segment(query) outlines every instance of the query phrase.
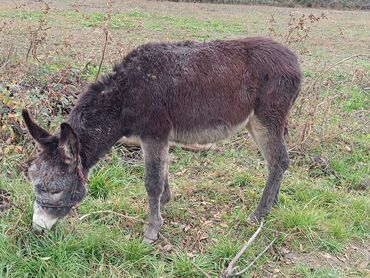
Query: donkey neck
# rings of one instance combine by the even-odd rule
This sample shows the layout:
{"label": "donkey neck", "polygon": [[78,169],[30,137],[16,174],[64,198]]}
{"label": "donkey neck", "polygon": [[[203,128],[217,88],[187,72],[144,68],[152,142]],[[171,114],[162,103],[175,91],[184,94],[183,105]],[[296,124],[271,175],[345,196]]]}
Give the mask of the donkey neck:
{"label": "donkey neck", "polygon": [[121,105],[119,100],[112,99],[108,99],[102,94],[86,92],[80,99],[69,115],[67,122],[70,124],[80,141],[80,155],[83,168],[85,173],[102,158],[123,135],[121,125]]}

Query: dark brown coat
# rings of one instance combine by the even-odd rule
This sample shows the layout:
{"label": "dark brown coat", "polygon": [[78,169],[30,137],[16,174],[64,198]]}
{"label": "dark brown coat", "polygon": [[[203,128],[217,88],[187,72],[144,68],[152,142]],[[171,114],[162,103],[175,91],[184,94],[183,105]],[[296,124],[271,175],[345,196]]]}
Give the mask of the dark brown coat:
{"label": "dark brown coat", "polygon": [[[67,156],[71,156],[70,161],[81,161],[84,174],[123,136],[139,138],[144,152],[146,175],[145,182],[149,197],[149,222],[145,234],[146,239],[155,240],[162,222],[159,209],[168,201],[170,196],[168,184],[168,142],[172,141],[187,144],[199,144],[212,143],[223,139],[233,134],[241,128],[246,126],[266,159],[269,172],[266,187],[259,205],[252,216],[252,220],[258,220],[271,210],[272,204],[276,202],[283,174],[288,166],[288,158],[283,137],[285,125],[289,111],[298,94],[301,80],[301,72],[295,55],[286,47],[269,39],[256,37],[236,40],[201,43],[190,41],[175,43],[153,43],[140,46],[127,55],[122,62],[115,67],[112,73],[90,86],[86,93],[82,94],[77,104],[68,117],[67,123],[71,128],[67,142],[71,143],[57,149],[63,159],[65,150],[72,150]],[[46,135],[60,142],[59,136]],[[71,186],[61,184],[62,188]],[[48,153],[51,149],[44,148]]]}

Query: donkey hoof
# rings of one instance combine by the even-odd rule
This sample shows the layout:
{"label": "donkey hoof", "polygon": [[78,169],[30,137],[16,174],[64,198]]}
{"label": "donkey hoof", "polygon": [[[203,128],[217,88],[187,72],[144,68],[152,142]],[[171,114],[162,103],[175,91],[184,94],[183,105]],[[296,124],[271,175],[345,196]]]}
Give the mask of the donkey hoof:
{"label": "donkey hoof", "polygon": [[263,217],[259,214],[254,212],[254,213],[251,214],[248,218],[248,222],[252,224],[259,224],[261,222],[262,218]]}
{"label": "donkey hoof", "polygon": [[144,229],[144,237],[143,242],[151,244],[158,240],[158,236],[159,228],[157,228],[151,225],[147,224],[145,224]]}
{"label": "donkey hoof", "polygon": [[151,245],[155,243],[157,241],[155,240],[144,237],[142,241],[144,244],[148,244]]}

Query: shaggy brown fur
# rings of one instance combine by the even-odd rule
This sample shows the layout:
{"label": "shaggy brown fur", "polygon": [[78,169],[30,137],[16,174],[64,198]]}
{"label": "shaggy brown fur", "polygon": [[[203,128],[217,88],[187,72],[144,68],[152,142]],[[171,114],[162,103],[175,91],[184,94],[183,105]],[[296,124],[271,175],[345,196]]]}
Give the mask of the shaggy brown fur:
{"label": "shaggy brown fur", "polygon": [[[84,175],[122,136],[138,138],[143,148],[145,163],[145,183],[149,198],[149,222],[145,231],[145,238],[150,241],[155,240],[163,221],[160,214],[160,208],[171,198],[168,183],[168,146],[170,141],[186,144],[204,144],[216,142],[233,134],[238,130],[246,126],[260,149],[267,162],[268,176],[266,186],[259,204],[252,216],[252,220],[259,220],[269,212],[277,198],[281,181],[289,161],[284,142],[285,123],[290,109],[298,94],[301,80],[301,72],[295,55],[285,46],[266,38],[255,37],[244,39],[203,43],[189,41],[177,43],[153,43],[140,46],[127,55],[111,74],[90,86],[86,93],[82,94],[67,120],[71,130],[65,129],[65,134],[53,136],[38,128],[26,114],[25,119],[31,134],[44,150],[33,166],[38,175],[33,177],[44,190],[57,187],[69,193],[72,184],[62,181],[66,171],[64,164],[68,166],[67,174],[75,173],[81,159]],[[54,176],[53,182],[44,181],[50,174]],[[41,165],[47,166],[48,173],[43,173]],[[70,193],[62,194],[63,198],[69,198]],[[50,194],[43,197],[51,201]],[[76,180],[80,180],[78,174],[74,174]],[[77,186],[82,186],[81,182],[76,182]],[[86,192],[77,188],[77,192]]]}

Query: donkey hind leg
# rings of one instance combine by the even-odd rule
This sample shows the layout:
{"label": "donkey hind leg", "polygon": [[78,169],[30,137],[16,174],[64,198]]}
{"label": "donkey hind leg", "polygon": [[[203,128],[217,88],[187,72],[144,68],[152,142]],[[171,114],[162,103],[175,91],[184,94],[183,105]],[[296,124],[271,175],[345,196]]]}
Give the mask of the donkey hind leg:
{"label": "donkey hind leg", "polygon": [[171,197],[170,186],[169,188],[168,177],[168,170],[167,168],[166,178],[165,180],[163,193],[162,193],[160,201],[161,209],[165,208],[164,207],[169,201]]}
{"label": "donkey hind leg", "polygon": [[[152,140],[148,141],[142,142],[142,147],[144,155],[145,171],[145,185],[149,200],[149,219],[144,229],[144,241],[151,243],[158,239],[158,233],[163,223],[160,211],[161,203],[161,198],[164,191],[168,172],[168,157],[169,145],[167,141],[158,141]],[[163,200],[166,200],[166,195]]]}
{"label": "donkey hind leg", "polygon": [[253,117],[248,124],[247,128],[257,145],[266,161],[268,173],[266,184],[261,198],[257,207],[250,217],[251,221],[256,222],[260,221],[264,216],[270,212],[272,207],[278,200],[278,196],[283,175],[288,168],[289,162],[288,154],[285,146],[283,132],[283,126],[278,126],[271,124],[267,126],[260,121],[257,116],[253,116]]}
{"label": "donkey hind leg", "polygon": [[161,197],[160,201],[161,209],[165,208],[164,207],[169,201],[171,197],[171,194],[168,180],[169,162],[168,149],[167,152],[167,160],[165,170],[165,174],[164,189],[162,194]]}

